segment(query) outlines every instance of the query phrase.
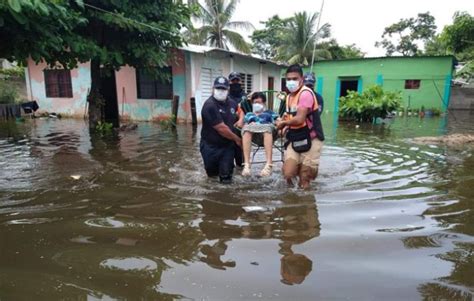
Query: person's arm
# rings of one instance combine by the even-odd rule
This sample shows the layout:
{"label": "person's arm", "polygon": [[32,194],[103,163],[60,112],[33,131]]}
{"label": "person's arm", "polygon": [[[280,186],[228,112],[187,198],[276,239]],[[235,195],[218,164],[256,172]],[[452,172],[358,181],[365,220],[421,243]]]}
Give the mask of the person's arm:
{"label": "person's arm", "polygon": [[287,126],[293,126],[298,125],[304,123],[306,119],[309,112],[309,109],[305,107],[298,107],[296,115],[292,119],[288,120],[277,121],[276,125],[278,129],[281,129]]}
{"label": "person's arm", "polygon": [[234,134],[228,126],[223,122],[222,122],[213,126],[214,129],[223,137],[233,141],[238,145],[241,147],[242,141],[241,143],[241,138],[240,138],[235,134]]}
{"label": "person's arm", "polygon": [[314,104],[317,110],[317,101],[315,105],[315,100],[312,93],[308,91],[304,91],[300,96],[299,105],[298,103],[297,112],[295,116],[289,120],[285,120],[277,123],[277,127],[280,129],[286,126],[293,126],[301,124],[305,122],[308,115],[312,110]]}
{"label": "person's arm", "polygon": [[244,124],[244,115],[245,115],[239,104],[238,109],[238,113],[239,117],[238,121],[234,124],[234,127],[242,128]]}

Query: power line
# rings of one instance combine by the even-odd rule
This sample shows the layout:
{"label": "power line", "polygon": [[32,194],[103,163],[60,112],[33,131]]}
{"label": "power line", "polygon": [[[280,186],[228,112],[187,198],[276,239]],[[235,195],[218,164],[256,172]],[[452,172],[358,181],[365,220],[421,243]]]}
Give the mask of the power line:
{"label": "power line", "polygon": [[169,31],[153,26],[149,24],[138,21],[124,16],[114,12],[106,10],[102,8],[89,4],[84,2],[83,4],[88,7],[104,13],[110,14],[116,16],[120,18],[125,19],[140,25],[150,28],[154,30],[160,31],[171,35],[176,35],[176,33],[173,33]]}

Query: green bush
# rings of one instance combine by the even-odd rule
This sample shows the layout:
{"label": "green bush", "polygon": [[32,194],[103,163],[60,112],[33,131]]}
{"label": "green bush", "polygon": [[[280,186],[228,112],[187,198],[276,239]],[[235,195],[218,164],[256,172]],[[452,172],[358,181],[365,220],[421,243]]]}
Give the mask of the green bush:
{"label": "green bush", "polygon": [[10,84],[10,83],[0,79],[0,104],[12,104],[16,102],[18,100],[19,96],[18,92],[15,86]]}
{"label": "green bush", "polygon": [[2,78],[2,77],[6,79],[13,78],[24,78],[25,74],[25,69],[24,67],[16,66],[15,67],[4,69],[0,69],[0,78]]}
{"label": "green bush", "polygon": [[340,98],[340,107],[339,116],[346,119],[355,120],[361,122],[373,122],[377,117],[386,118],[390,112],[398,110],[401,106],[402,99],[401,92],[394,92],[384,91],[379,85],[373,85],[360,94],[355,91],[349,91],[347,96]]}

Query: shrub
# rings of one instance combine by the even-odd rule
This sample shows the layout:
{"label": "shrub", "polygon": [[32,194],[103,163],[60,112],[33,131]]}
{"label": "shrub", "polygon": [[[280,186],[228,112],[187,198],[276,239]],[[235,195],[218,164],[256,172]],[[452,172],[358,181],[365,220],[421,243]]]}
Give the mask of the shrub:
{"label": "shrub", "polygon": [[355,120],[361,122],[373,122],[377,117],[386,118],[389,113],[399,109],[402,101],[401,92],[394,92],[384,91],[381,86],[376,85],[368,88],[361,94],[355,91],[349,91],[347,96],[340,98],[340,107],[339,116],[345,118]]}
{"label": "shrub", "polygon": [[16,102],[18,100],[19,96],[18,92],[15,86],[10,84],[9,82],[2,80],[0,80],[0,104],[12,104]]}

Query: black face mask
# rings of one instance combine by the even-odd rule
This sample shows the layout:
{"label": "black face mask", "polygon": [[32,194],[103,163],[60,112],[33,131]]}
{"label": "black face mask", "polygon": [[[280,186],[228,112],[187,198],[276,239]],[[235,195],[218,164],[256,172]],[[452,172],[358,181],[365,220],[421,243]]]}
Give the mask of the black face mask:
{"label": "black face mask", "polygon": [[234,83],[229,85],[231,86],[230,87],[229,94],[235,96],[240,96],[242,92],[242,88],[240,83]]}

